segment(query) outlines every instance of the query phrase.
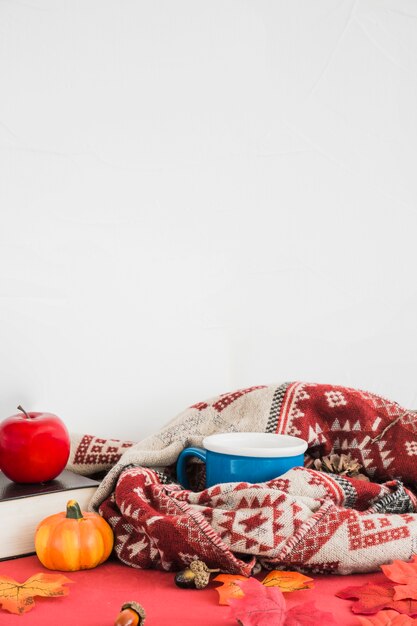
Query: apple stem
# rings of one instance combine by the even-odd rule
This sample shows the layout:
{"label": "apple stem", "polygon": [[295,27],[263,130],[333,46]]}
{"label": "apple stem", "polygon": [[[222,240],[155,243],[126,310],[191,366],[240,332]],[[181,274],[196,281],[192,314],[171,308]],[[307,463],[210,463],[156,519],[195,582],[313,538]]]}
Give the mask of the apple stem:
{"label": "apple stem", "polygon": [[16,408],[19,410],[23,412],[27,419],[30,419],[30,417],[26,411],[25,411],[21,405],[20,405]]}

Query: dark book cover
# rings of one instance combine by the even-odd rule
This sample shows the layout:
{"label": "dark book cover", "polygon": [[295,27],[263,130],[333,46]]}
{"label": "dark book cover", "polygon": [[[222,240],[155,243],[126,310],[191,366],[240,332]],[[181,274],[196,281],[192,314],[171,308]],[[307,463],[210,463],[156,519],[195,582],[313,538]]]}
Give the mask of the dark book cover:
{"label": "dark book cover", "polygon": [[99,481],[77,474],[67,470],[65,470],[53,480],[43,483],[36,483],[30,484],[16,483],[10,480],[0,471],[0,502],[36,496],[58,492],[80,489],[91,487],[98,487]]}

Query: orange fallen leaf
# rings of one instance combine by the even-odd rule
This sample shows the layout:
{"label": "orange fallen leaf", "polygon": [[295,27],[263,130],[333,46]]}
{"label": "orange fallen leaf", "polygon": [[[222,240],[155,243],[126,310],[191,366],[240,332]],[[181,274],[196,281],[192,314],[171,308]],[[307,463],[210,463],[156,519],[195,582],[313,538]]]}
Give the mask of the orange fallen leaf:
{"label": "orange fallen leaf", "polygon": [[394,600],[398,600],[409,599],[417,600],[417,583],[415,582],[412,584],[400,585],[394,586],[395,593],[394,596]]}
{"label": "orange fallen leaf", "polygon": [[[311,588],[315,585],[313,579],[306,576],[298,572],[293,572],[273,570],[259,583],[266,587],[277,587],[283,592],[289,592]],[[236,581],[245,581],[249,578],[240,575],[226,574],[220,574],[212,580],[224,583],[215,589],[219,594],[219,604],[223,605],[227,605],[230,598],[242,598],[244,594]]]}
{"label": "orange fallen leaf", "polygon": [[0,576],[0,604],[3,609],[11,613],[22,614],[32,609],[35,605],[34,596],[55,597],[68,595],[69,590],[62,585],[73,582],[61,574],[54,574],[38,573],[27,579],[24,583],[20,583],[6,576]]}
{"label": "orange fallen leaf", "polygon": [[240,575],[230,574],[220,574],[212,580],[223,583],[221,586],[216,587],[216,591],[218,592],[219,596],[219,605],[227,605],[229,604],[228,600],[235,598],[242,598],[244,594],[240,587],[238,586],[237,581],[244,581],[249,580],[245,577]]}
{"label": "orange fallen leaf", "polygon": [[382,565],[381,568],[386,577],[395,583],[399,583],[399,585],[394,587],[395,591],[394,599],[397,600],[410,599],[417,600],[417,556],[413,556],[411,561],[394,560],[391,564]]}
{"label": "orange fallen leaf", "polygon": [[362,626],[417,626],[417,620],[403,614],[399,614],[398,612],[390,610],[385,610],[379,612],[374,615],[365,617],[358,617],[359,620]]}
{"label": "orange fallen leaf", "polygon": [[310,589],[314,587],[314,580],[298,572],[272,570],[262,581],[262,585],[269,587],[278,587],[283,592],[291,592],[306,589]]}
{"label": "orange fallen leaf", "polygon": [[408,585],[417,583],[417,556],[413,556],[412,560],[408,562],[398,560],[394,560],[391,564],[383,565],[382,564],[381,569],[387,578],[396,583]]}

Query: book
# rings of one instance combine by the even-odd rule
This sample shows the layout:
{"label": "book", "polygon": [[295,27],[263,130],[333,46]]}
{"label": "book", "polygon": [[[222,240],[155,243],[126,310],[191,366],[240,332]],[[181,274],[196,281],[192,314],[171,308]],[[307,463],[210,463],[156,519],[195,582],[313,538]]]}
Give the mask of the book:
{"label": "book", "polygon": [[46,517],[66,510],[67,500],[74,499],[79,503],[81,510],[87,510],[88,503],[99,485],[99,481],[79,475],[65,469],[61,474],[52,481],[36,484],[22,484],[11,481],[0,471],[0,560],[15,558],[35,553],[34,537],[37,526]]}

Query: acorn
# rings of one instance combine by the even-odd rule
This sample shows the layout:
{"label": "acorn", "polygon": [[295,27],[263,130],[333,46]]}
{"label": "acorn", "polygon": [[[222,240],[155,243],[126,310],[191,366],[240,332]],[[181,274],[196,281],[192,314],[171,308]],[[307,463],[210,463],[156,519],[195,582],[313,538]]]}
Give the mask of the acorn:
{"label": "acorn", "polygon": [[138,603],[134,601],[130,601],[123,604],[120,610],[120,612],[116,619],[114,626],[144,626],[145,622],[146,614],[144,608]]}
{"label": "acorn", "polygon": [[189,566],[175,575],[175,584],[179,587],[185,589],[203,589],[208,585],[210,578],[210,573],[219,572],[219,569],[209,569],[203,561],[197,560],[193,560]]}

